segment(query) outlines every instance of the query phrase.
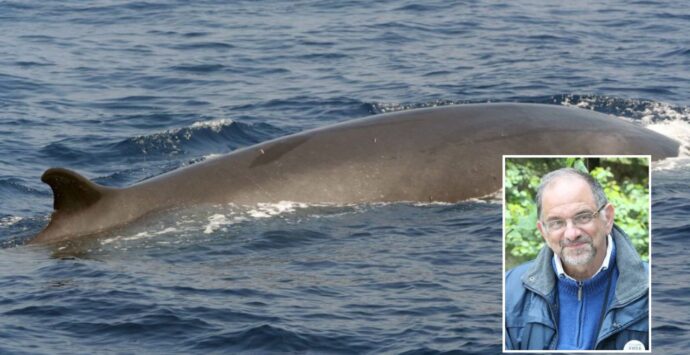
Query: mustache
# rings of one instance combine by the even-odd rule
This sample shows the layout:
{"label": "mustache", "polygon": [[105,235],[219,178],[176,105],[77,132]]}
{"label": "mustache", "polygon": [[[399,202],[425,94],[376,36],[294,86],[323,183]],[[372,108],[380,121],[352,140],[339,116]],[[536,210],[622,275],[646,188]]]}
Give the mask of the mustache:
{"label": "mustache", "polygon": [[592,238],[588,236],[584,235],[583,235],[581,236],[580,236],[576,239],[571,241],[561,240],[559,243],[561,249],[574,245],[574,244],[587,243],[591,245],[593,244]]}

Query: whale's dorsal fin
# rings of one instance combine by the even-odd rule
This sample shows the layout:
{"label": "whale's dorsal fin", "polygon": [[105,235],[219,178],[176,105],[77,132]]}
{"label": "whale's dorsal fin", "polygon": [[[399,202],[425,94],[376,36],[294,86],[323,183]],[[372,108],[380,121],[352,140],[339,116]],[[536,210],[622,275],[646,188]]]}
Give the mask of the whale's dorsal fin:
{"label": "whale's dorsal fin", "polygon": [[102,197],[109,189],[94,183],[82,176],[70,170],[61,168],[51,168],[44,172],[41,178],[42,181],[50,186],[53,192],[54,198],[54,210],[62,212],[72,212],[84,209],[92,205],[102,198]]}

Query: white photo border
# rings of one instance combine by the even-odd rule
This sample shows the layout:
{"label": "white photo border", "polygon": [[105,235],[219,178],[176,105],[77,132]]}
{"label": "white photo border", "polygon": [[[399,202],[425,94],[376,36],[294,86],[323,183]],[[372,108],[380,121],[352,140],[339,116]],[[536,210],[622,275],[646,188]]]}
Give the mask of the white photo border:
{"label": "white photo border", "polygon": [[[653,348],[652,343],[652,285],[651,275],[653,258],[652,243],[652,190],[653,186],[652,175],[652,162],[651,155],[502,155],[502,271],[502,322],[501,326],[502,330],[502,349],[503,353],[651,353]],[[648,233],[649,237],[648,248],[649,257],[648,278],[648,309],[649,319],[648,323],[649,343],[649,348],[642,351],[610,350],[581,350],[577,351],[569,350],[507,350],[505,341],[506,337],[505,303],[506,243],[505,233],[506,223],[506,191],[505,187],[506,175],[506,159],[522,159],[537,158],[549,159],[568,158],[626,158],[647,159],[648,165]]]}

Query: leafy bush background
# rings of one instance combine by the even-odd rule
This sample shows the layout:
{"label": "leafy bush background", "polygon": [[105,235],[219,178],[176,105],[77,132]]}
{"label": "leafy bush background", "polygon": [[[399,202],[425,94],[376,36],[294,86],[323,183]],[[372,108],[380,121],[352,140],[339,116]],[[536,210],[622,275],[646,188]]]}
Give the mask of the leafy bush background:
{"label": "leafy bush background", "polygon": [[649,187],[648,160],[644,158],[506,158],[505,208],[506,270],[535,257],[543,245],[543,239],[535,226],[537,220],[535,196],[541,176],[553,170],[563,167],[570,167],[589,172],[604,187],[608,200],[615,206],[615,223],[628,234],[643,260],[648,260],[649,232],[648,224],[649,208]]}

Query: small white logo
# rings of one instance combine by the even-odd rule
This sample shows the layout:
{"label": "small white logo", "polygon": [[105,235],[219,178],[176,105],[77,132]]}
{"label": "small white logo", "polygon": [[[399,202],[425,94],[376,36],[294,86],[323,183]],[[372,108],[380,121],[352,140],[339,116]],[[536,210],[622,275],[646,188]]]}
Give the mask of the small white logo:
{"label": "small white logo", "polygon": [[644,351],[645,349],[644,344],[641,342],[637,340],[629,340],[624,346],[623,350],[628,351]]}

